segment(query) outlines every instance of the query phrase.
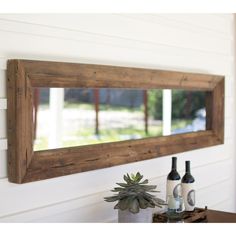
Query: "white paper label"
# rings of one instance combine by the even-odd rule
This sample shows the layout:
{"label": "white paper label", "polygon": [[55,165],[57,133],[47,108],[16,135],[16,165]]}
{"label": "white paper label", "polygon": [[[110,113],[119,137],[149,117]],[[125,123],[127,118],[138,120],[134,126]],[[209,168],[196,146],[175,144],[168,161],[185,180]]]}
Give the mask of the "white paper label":
{"label": "white paper label", "polygon": [[188,211],[193,211],[195,207],[195,194],[194,183],[182,183],[182,194],[184,202],[185,210]]}
{"label": "white paper label", "polygon": [[166,193],[166,197],[168,196],[172,196],[176,198],[181,195],[181,185],[180,180],[167,180],[167,186]]}

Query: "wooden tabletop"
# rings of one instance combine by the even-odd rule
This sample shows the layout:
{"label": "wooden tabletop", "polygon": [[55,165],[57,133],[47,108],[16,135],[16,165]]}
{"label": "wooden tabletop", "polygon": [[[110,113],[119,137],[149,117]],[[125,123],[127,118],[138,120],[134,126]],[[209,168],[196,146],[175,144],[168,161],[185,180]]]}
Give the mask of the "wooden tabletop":
{"label": "wooden tabletop", "polygon": [[209,209],[208,210],[206,206],[204,210],[204,208],[195,208],[194,212],[183,212],[183,213],[179,220],[168,220],[168,216],[166,212],[158,214],[159,213],[154,214],[153,219],[153,223],[164,223],[171,222],[175,223],[179,222],[192,223],[236,223],[236,213],[225,212],[223,211],[218,211]]}
{"label": "wooden tabletop", "polygon": [[211,210],[207,210],[207,223],[236,223],[236,213],[232,213],[220,211]]}

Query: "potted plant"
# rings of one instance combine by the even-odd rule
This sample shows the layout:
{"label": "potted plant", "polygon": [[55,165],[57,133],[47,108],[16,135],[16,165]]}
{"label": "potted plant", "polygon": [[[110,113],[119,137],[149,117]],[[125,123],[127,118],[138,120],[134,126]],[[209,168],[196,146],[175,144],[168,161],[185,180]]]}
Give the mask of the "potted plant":
{"label": "potted plant", "polygon": [[144,178],[138,171],[135,176],[133,173],[130,178],[129,174],[123,176],[125,183],[117,183],[119,186],[110,191],[118,193],[109,197],[104,197],[105,201],[109,202],[113,202],[118,201],[118,202],[113,209],[118,209],[118,222],[123,223],[133,222],[134,223],[152,223],[152,211],[155,206],[161,207],[164,203],[164,201],[149,193],[152,192],[159,192],[154,190],[156,187],[156,185],[147,185],[149,180],[140,181]]}

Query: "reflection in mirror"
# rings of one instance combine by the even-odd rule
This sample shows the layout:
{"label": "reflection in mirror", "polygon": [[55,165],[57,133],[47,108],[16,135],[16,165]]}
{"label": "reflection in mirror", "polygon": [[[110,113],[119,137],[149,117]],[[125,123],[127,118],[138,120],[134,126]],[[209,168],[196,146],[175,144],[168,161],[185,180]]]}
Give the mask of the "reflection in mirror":
{"label": "reflection in mirror", "polygon": [[151,89],[152,90],[103,88],[99,89],[71,88],[34,88],[34,116],[35,132],[34,151],[93,144],[137,139],[197,131],[206,129],[205,92],[201,91],[171,90]]}

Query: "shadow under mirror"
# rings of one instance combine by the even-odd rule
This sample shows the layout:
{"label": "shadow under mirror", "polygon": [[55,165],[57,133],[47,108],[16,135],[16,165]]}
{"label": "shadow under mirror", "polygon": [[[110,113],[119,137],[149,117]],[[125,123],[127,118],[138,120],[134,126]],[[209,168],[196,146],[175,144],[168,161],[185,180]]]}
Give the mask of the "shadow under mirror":
{"label": "shadow under mirror", "polygon": [[172,90],[152,89],[148,90],[132,89],[123,89],[103,88],[99,89],[71,88],[34,88],[34,134],[35,138],[34,143],[34,151],[93,144],[137,139],[192,132],[206,129],[205,92],[201,91]]}

